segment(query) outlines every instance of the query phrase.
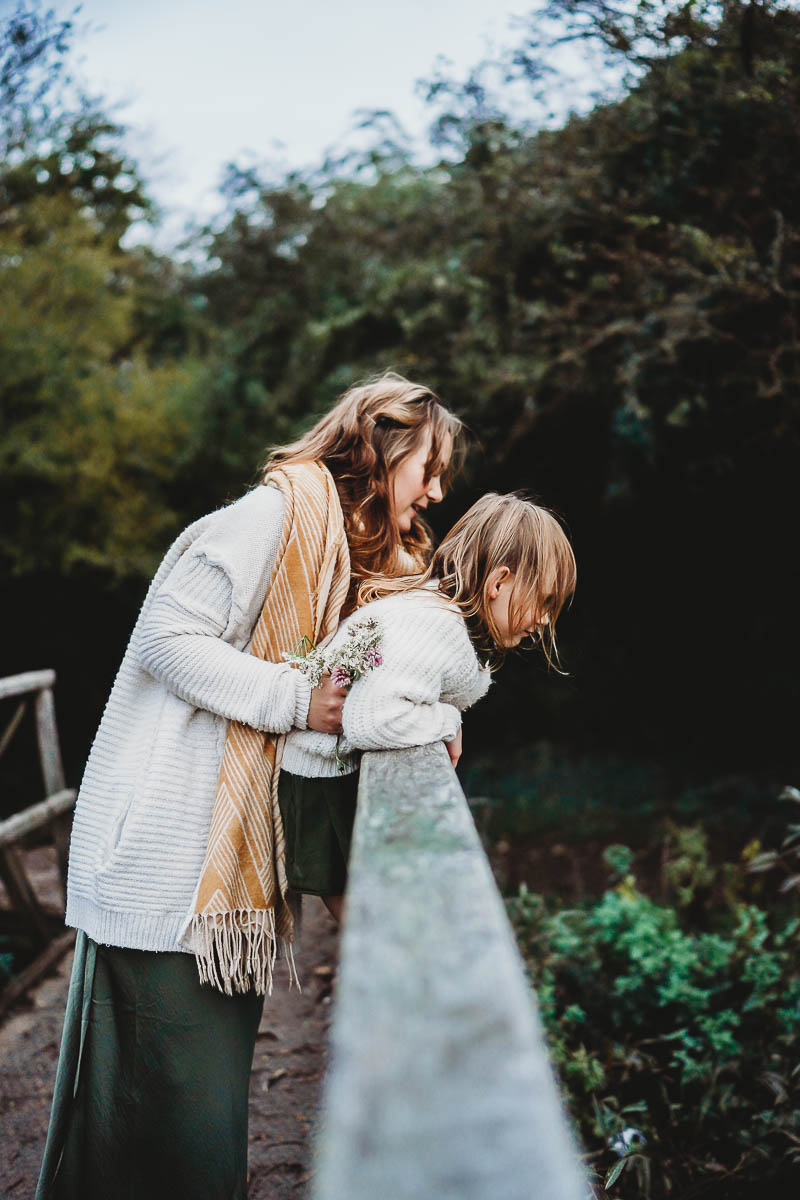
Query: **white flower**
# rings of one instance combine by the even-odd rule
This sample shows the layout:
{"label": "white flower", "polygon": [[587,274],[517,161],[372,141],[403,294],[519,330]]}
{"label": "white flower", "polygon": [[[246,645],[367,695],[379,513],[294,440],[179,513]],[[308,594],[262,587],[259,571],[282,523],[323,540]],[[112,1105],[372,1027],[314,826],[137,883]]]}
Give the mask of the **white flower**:
{"label": "white flower", "polygon": [[633,1149],[637,1149],[646,1145],[646,1138],[642,1132],[632,1127],[628,1127],[622,1131],[609,1143],[610,1149],[622,1157],[630,1153]]}
{"label": "white flower", "polygon": [[294,664],[308,677],[312,687],[318,687],[324,674],[331,674],[339,686],[349,687],[359,678],[382,664],[382,657],[378,650],[381,637],[380,626],[374,617],[368,617],[347,627],[347,636],[337,645],[332,645],[324,650],[312,646],[305,636],[293,653],[283,652],[283,659]]}

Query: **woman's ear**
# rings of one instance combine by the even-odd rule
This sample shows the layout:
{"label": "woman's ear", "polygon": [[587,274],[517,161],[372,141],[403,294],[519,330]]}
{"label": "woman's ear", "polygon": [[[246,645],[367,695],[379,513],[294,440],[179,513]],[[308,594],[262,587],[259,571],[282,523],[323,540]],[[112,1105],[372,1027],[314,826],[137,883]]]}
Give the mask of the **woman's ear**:
{"label": "woman's ear", "polygon": [[508,579],[511,575],[509,568],[504,566],[494,569],[490,574],[488,582],[488,588],[487,592],[489,599],[496,599],[499,593],[500,588]]}

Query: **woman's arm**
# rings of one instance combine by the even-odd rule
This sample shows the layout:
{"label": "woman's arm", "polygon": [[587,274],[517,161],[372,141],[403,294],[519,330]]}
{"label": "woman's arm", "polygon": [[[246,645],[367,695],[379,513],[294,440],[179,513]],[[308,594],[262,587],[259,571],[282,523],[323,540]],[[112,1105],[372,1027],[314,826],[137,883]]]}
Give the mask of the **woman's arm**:
{"label": "woman's arm", "polygon": [[136,646],[139,663],[180,698],[195,706],[264,731],[286,732],[293,727],[305,728],[311,692],[307,678],[287,664],[268,663],[221,640],[230,618],[233,587],[227,572],[200,552],[189,552],[182,557],[150,604],[139,628]]}

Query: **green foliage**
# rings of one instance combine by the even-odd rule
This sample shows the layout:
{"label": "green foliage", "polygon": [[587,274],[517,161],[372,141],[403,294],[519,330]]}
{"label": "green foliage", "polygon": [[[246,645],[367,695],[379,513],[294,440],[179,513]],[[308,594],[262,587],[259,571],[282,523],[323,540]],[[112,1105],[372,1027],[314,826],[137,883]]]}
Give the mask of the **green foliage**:
{"label": "green foliage", "polygon": [[611,845],[603,852],[603,860],[614,876],[621,878],[627,878],[634,856],[633,852],[629,847],[622,845]]}
{"label": "green foliage", "polygon": [[675,896],[677,906],[682,909],[692,903],[699,889],[709,888],[713,882],[715,873],[711,867],[705,834],[699,827],[682,828],[669,821],[668,825],[670,853],[662,866],[665,885]]}
{"label": "green foliage", "polygon": [[42,11],[37,4],[18,3],[13,13],[0,28],[0,111],[2,115],[0,150],[4,158],[10,149],[24,145],[55,118],[54,110],[59,108],[60,91],[68,79],[65,71],[66,55],[73,33],[73,23],[69,20],[57,20],[52,10]]}
{"label": "green foliage", "polygon": [[150,366],[143,350],[130,350],[134,305],[126,284],[126,256],[78,210],[69,195],[35,196],[18,209],[13,227],[0,227],[0,305],[4,317],[0,330],[0,390],[6,425],[0,458],[4,510],[10,515],[0,539],[0,555],[16,574],[55,567],[67,572],[77,563],[95,563],[117,574],[147,574],[181,520],[165,501],[176,465],[194,440],[191,418],[195,390],[204,370],[189,359]]}
{"label": "green foliage", "polygon": [[756,547],[763,562],[787,562],[800,436],[800,358],[796,340],[800,193],[794,162],[800,152],[800,15],[792,5],[647,2],[614,13],[600,0],[551,0],[522,23],[519,44],[492,68],[530,89],[532,112],[555,82],[541,55],[563,37],[598,46],[631,75],[614,98],[555,129],[511,116],[511,92],[491,95],[478,67],[462,85],[441,73],[428,85],[432,143],[448,151],[434,166],[418,166],[391,114],[375,113],[363,122],[373,146],[301,173],[231,166],[224,181],[228,217],[196,238],[192,268],[126,244],[130,228],[155,212],[116,123],[68,77],[73,25],[25,5],[0,28],[0,379],[6,432],[0,496],[12,529],[0,546],[1,566],[23,578],[95,564],[109,581],[146,577],[178,527],[243,491],[267,447],[294,437],[356,379],[387,366],[430,384],[465,417],[481,444],[459,489],[433,517],[440,533],[482,489],[525,487],[567,516],[580,564],[581,584],[561,641],[570,678],[539,678],[513,662],[481,708],[480,736],[493,743],[574,733],[584,744],[656,757],[703,729],[702,747],[726,756],[793,746],[797,634],[791,581],[763,605],[742,606],[742,547]]}
{"label": "green foliage", "polygon": [[[794,823],[789,825],[788,830],[783,840],[780,850],[767,850],[759,853],[760,844],[752,857],[749,866],[750,871],[759,874],[769,872],[779,867],[783,868],[785,875],[781,885],[781,892],[791,892],[800,889],[800,824]],[[793,787],[785,787],[778,799],[797,803],[800,803],[800,790]]]}
{"label": "green foliage", "polygon": [[[223,430],[225,485],[252,453],[258,429],[264,442],[277,441],[313,420],[351,380],[388,365],[430,383],[478,433],[481,453],[474,456],[461,490],[435,520],[441,529],[481,489],[527,487],[568,516],[583,574],[573,612],[564,619],[565,664],[577,681],[530,685],[529,670],[487,698],[480,724],[496,738],[523,733],[521,693],[535,688],[534,724],[580,731],[600,743],[663,752],[701,727],[715,750],[793,740],[790,728],[797,643],[790,588],[780,589],[769,617],[759,609],[744,617],[728,599],[741,588],[741,546],[758,545],[765,560],[779,561],[791,529],[788,518],[800,444],[800,358],[796,337],[800,235],[798,173],[784,168],[800,155],[800,14],[789,8],[761,7],[751,71],[738,50],[740,6],[642,4],[620,32],[603,23],[607,5],[573,3],[552,7],[617,43],[616,56],[634,53],[639,63],[632,87],[562,128],[531,131],[470,77],[460,93],[440,78],[429,89],[452,157],[423,169],[394,152],[279,178],[233,168],[228,179],[231,213],[227,227],[207,237],[210,269],[196,283],[222,332],[213,428]],[[624,52],[649,30],[657,41]],[[755,686],[741,686],[743,660]]]}
{"label": "green foliage", "polygon": [[678,52],[709,52],[746,75],[752,74],[755,60],[763,48],[760,44],[763,27],[782,5],[765,0],[757,5],[744,0],[640,0],[634,5],[609,6],[604,0],[543,0],[527,16],[524,37],[515,57],[516,66],[530,75],[544,68],[543,57],[556,45],[570,42],[594,46],[606,63],[624,67],[629,81]]}
{"label": "green foliage", "polygon": [[753,904],[735,903],[723,912],[707,912],[707,929],[690,928],[684,915],[694,887],[706,884],[707,852],[699,829],[673,829],[677,855],[665,873],[664,886],[677,890],[677,904],[658,903],[641,892],[629,870],[632,855],[623,846],[610,847],[605,857],[625,879],[597,900],[569,910],[528,890],[524,883],[507,903],[537,996],[553,1058],[565,1089],[572,1115],[592,1160],[622,1195],[664,1197],[726,1176],[741,1183],[782,1179],[800,1168],[800,1077],[796,1063],[800,1045],[800,918],[771,916]]}
{"label": "green foliage", "polygon": [[[749,439],[775,436],[798,417],[790,400],[799,375],[792,333],[796,298],[798,183],[768,148],[797,128],[800,18],[788,12],[761,33],[759,68],[751,79],[736,59],[716,55],[705,34],[709,5],[690,19],[705,33],[678,54],[658,59],[629,96],[559,130],[530,135],[501,116],[475,112],[463,132],[463,158],[423,170],[395,162],[366,179],[292,175],[273,185],[251,172],[232,171],[227,185],[237,209],[227,229],[212,240],[209,250],[220,263],[203,282],[213,315],[236,332],[231,346],[244,369],[278,395],[283,408],[303,413],[329,401],[342,379],[342,366],[361,374],[389,359],[432,379],[478,429],[495,462],[523,452],[548,414],[559,413],[613,434],[607,486],[615,496],[636,485],[642,464],[678,460],[690,477],[731,469],[746,456]],[[675,5],[639,5],[634,22],[675,20]],[[765,335],[742,337],[745,328]]]}
{"label": "green foliage", "polygon": [[5,424],[0,458],[0,502],[6,517],[0,537],[0,563],[5,571],[21,577],[50,570],[65,575],[79,566],[100,567],[109,577],[148,576],[186,515],[173,503],[172,488],[205,434],[194,421],[199,392],[207,386],[207,367],[196,355],[206,344],[198,335],[177,274],[150,252],[123,250],[119,242],[133,221],[153,211],[137,173],[121,147],[124,129],[106,118],[95,103],[78,92],[68,108],[63,69],[73,25],[22,5],[0,35],[0,90],[8,101],[0,116],[3,151],[0,167],[0,402]]}

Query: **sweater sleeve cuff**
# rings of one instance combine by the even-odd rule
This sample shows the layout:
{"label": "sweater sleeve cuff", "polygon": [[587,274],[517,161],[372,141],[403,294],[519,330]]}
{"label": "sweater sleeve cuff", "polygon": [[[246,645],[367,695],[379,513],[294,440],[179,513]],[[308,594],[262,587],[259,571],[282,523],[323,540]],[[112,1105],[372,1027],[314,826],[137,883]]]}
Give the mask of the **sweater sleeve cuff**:
{"label": "sweater sleeve cuff", "polygon": [[442,737],[443,742],[448,742],[454,739],[457,735],[461,727],[462,720],[460,710],[454,706],[442,702],[442,708],[444,711],[444,731]]}
{"label": "sweater sleeve cuff", "polygon": [[311,696],[311,685],[307,676],[299,670],[295,670],[296,682],[296,697],[293,728],[306,729]]}

